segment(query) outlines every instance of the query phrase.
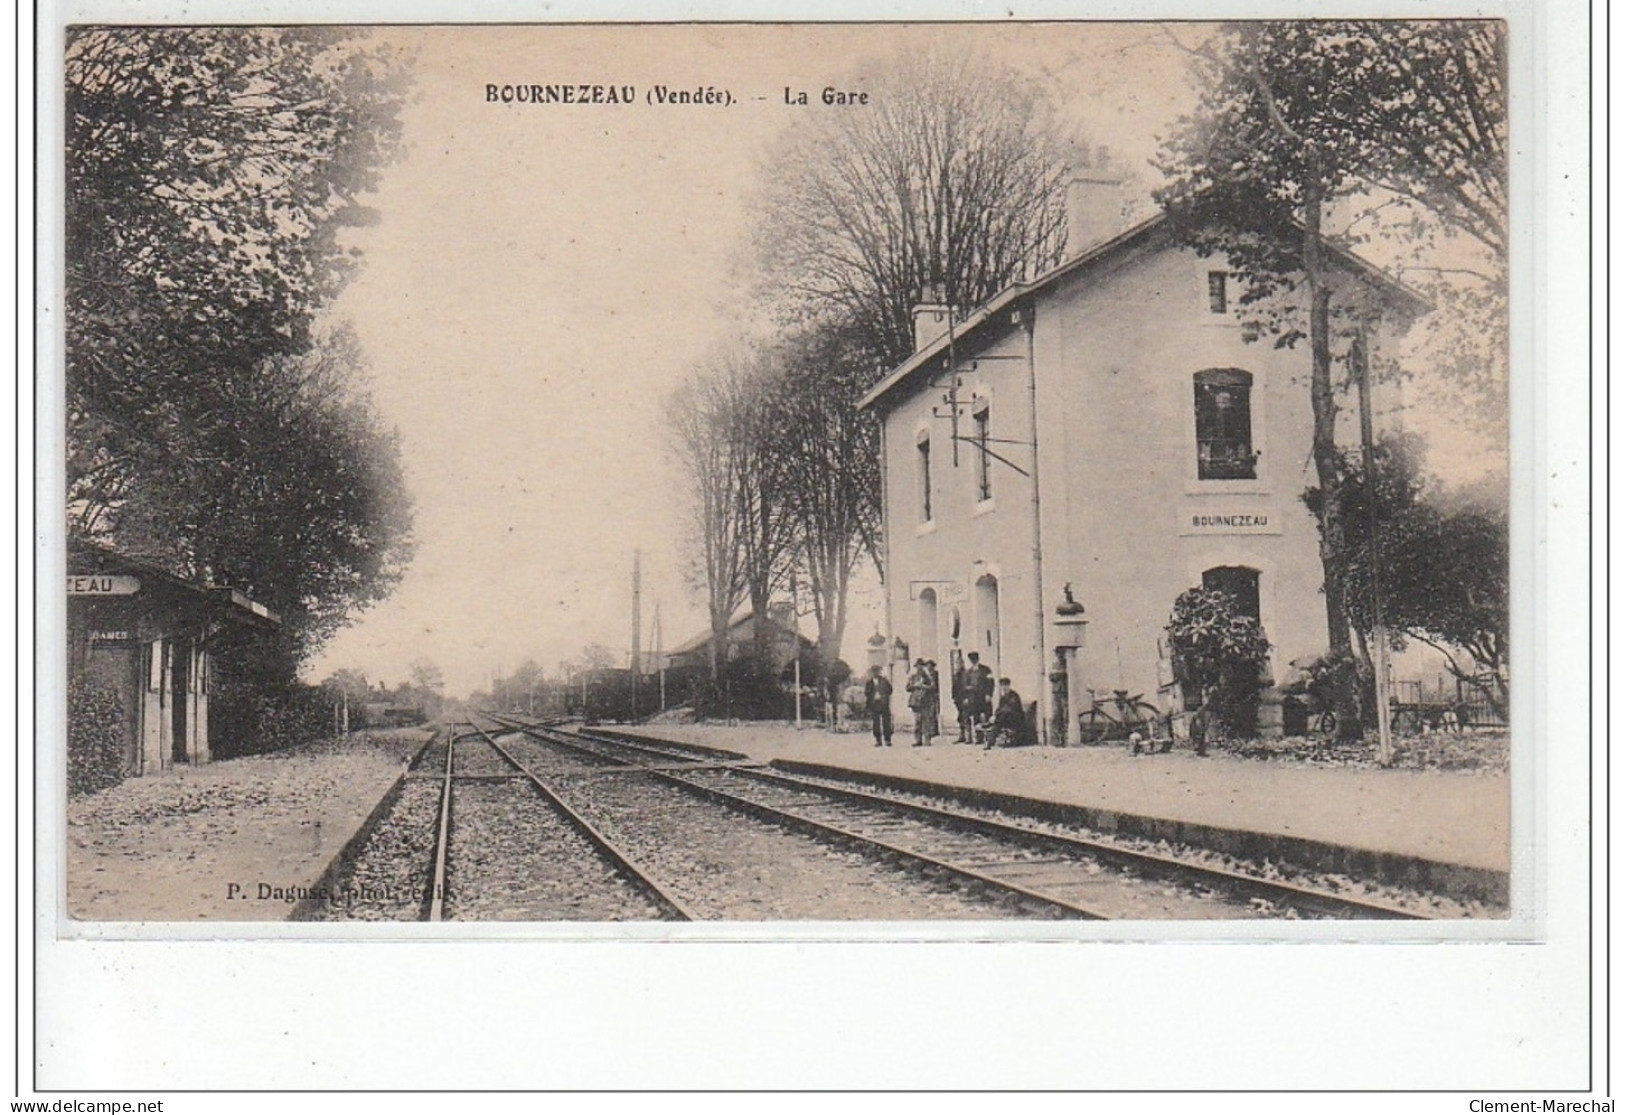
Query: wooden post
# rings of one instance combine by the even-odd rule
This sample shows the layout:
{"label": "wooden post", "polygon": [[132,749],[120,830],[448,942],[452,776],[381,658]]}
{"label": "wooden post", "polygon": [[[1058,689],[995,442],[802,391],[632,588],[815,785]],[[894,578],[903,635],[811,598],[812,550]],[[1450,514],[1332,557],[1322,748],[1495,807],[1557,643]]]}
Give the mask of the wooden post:
{"label": "wooden post", "polygon": [[1377,478],[1375,469],[1373,420],[1369,363],[1363,327],[1355,336],[1350,348],[1350,358],[1359,387],[1361,442],[1367,494],[1369,572],[1373,614],[1373,653],[1374,683],[1379,739],[1379,762],[1383,767],[1391,766],[1393,759],[1389,698],[1388,635],[1383,616],[1380,576],[1380,518],[1377,506]]}

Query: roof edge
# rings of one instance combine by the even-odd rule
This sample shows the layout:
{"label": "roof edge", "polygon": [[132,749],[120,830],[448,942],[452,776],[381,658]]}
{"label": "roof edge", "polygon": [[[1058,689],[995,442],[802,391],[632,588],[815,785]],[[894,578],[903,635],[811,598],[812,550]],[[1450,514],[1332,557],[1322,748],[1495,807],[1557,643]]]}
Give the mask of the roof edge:
{"label": "roof edge", "polygon": [[938,338],[916,352],[878,382],[856,402],[857,410],[868,409],[920,367],[955,342],[965,339],[979,329],[1001,310],[1023,297],[1037,292],[1073,271],[1114,252],[1168,220],[1165,212],[1160,212],[1112,238],[1088,249],[1028,281],[1011,284],[981,306],[956,327],[952,327]]}
{"label": "roof edge", "polygon": [[[989,300],[954,327],[910,356],[861,396],[855,405],[859,411],[869,409],[953,343],[963,341],[978,331],[1002,310],[1021,298],[1038,292],[1074,271],[1097,262],[1168,221],[1167,211],[1163,210],[1110,239],[1088,249],[1027,282],[1012,284]],[[1334,258],[1405,306],[1415,316],[1436,308],[1429,299],[1351,250],[1325,241],[1326,248]]]}

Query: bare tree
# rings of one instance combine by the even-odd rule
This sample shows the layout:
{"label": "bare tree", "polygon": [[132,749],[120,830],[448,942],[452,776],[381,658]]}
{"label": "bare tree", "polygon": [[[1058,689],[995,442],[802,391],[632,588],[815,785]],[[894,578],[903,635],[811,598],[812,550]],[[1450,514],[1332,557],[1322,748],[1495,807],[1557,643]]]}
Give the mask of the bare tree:
{"label": "bare tree", "polygon": [[880,513],[879,424],[871,412],[859,412],[854,405],[869,381],[875,362],[872,350],[861,342],[856,328],[822,327],[793,336],[784,344],[776,394],[785,419],[775,444],[782,494],[795,528],[797,562],[805,574],[818,628],[818,656],[824,670],[838,658],[847,623],[847,594],[852,574],[865,555],[880,566]]}
{"label": "bare tree", "polygon": [[1046,129],[1048,108],[1016,75],[965,55],[930,54],[873,61],[855,71],[853,85],[871,92],[871,103],[796,130],[768,161],[757,222],[764,291],[785,318],[806,322],[836,320],[857,325],[883,365],[899,363],[912,349],[911,307],[925,289],[940,289],[949,305],[967,307],[981,303],[1015,280],[1058,261],[1065,242],[1065,157]]}
{"label": "bare tree", "polygon": [[798,460],[785,449],[800,415],[784,406],[784,398],[775,388],[784,379],[777,365],[778,353],[757,351],[747,356],[731,377],[731,437],[735,443],[736,495],[746,595],[755,618],[754,646],[758,662],[769,662],[774,634],[766,623],[772,596],[787,583],[795,552],[798,531],[788,488]]}
{"label": "bare tree", "polygon": [[[765,619],[772,594],[782,586],[788,574],[795,535],[793,521],[782,495],[784,460],[773,443],[785,418],[770,389],[770,366],[761,353],[742,347],[711,360],[678,391],[671,404],[676,452],[690,501],[696,580],[704,583],[711,630],[710,666],[714,679],[720,673],[728,625],[737,606],[748,599],[759,620]],[[764,623],[758,621],[758,640],[765,643],[768,635]]]}
{"label": "bare tree", "polygon": [[438,664],[427,658],[420,656],[412,661],[409,667],[409,682],[406,687],[410,693],[421,705],[429,719],[439,715],[444,697],[444,675]]}
{"label": "bare tree", "polygon": [[700,374],[684,385],[673,398],[671,408],[672,426],[675,436],[674,449],[689,502],[689,526],[695,577],[704,587],[711,632],[710,669],[713,680],[717,677],[728,623],[745,592],[738,524],[734,516],[732,448],[725,428],[716,416],[723,409],[716,383]]}
{"label": "bare tree", "polygon": [[1067,149],[1051,130],[1050,109],[1017,74],[969,55],[931,52],[914,57],[878,59],[855,68],[850,85],[870,91],[871,103],[797,129],[768,159],[756,217],[762,293],[779,320],[794,329],[778,348],[783,369],[775,391],[782,414],[773,440],[774,497],[790,511],[797,563],[806,575],[819,628],[819,656],[826,667],[838,657],[845,629],[847,590],[855,565],[867,555],[880,568],[879,433],[873,416],[856,414],[852,406],[880,370],[903,361],[913,349],[912,307],[928,291],[959,309],[981,304],[1011,283],[1059,262],[1066,239],[1064,201]]}
{"label": "bare tree", "polygon": [[594,642],[587,644],[583,649],[581,659],[586,670],[605,670],[614,668],[619,657],[614,650],[602,643]]}

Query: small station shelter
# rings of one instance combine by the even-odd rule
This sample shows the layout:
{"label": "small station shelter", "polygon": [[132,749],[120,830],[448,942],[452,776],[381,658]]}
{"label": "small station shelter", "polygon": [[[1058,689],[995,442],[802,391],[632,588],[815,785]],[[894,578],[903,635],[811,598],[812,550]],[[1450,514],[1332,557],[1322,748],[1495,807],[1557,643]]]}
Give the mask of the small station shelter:
{"label": "small station shelter", "polygon": [[154,565],[92,543],[74,540],[69,546],[66,586],[69,678],[81,678],[116,693],[122,710],[125,774],[155,774],[181,763],[204,763],[211,758],[208,718],[212,645],[224,633],[239,628],[270,630],[281,624],[278,616],[235,589],[198,584],[178,577]]}

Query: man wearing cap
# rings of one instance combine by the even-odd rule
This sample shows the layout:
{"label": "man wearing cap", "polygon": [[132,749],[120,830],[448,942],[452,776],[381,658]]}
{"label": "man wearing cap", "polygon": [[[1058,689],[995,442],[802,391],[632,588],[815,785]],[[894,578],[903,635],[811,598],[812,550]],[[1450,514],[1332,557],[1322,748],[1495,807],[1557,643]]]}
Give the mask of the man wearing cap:
{"label": "man wearing cap", "polygon": [[880,665],[871,666],[870,677],[866,682],[864,692],[866,708],[871,718],[872,728],[876,747],[892,745],[893,723],[891,708],[892,684],[884,675]]}

